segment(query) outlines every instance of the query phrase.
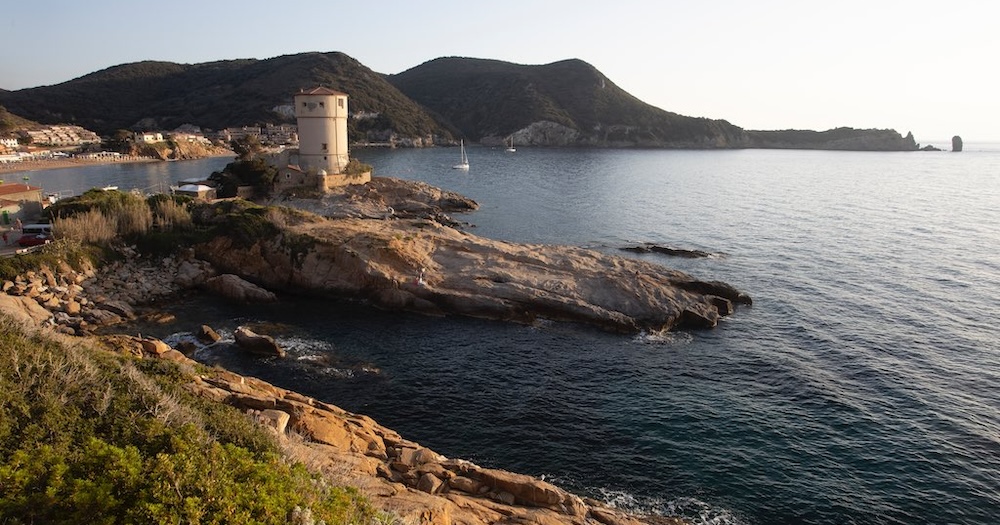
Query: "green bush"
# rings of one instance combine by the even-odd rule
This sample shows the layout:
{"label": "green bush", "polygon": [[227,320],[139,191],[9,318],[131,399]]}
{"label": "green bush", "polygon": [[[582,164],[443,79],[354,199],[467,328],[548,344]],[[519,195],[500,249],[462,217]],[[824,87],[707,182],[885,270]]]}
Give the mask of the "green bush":
{"label": "green bush", "polygon": [[290,464],[279,455],[273,439],[237,410],[192,396],[181,387],[188,376],[176,364],[160,361],[140,361],[91,349],[84,345],[72,348],[37,333],[31,335],[4,316],[0,318],[0,420],[0,523],[91,523],[106,524],[129,523],[241,523],[286,524],[297,509],[309,509],[314,519],[334,523],[367,523],[379,515],[354,489],[335,487],[309,473],[301,464]]}

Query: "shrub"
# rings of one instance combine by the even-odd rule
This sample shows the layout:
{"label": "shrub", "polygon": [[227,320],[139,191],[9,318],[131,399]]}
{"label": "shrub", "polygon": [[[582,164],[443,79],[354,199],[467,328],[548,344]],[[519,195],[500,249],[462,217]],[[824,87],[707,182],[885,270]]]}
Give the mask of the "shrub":
{"label": "shrub", "polygon": [[0,419],[0,520],[4,523],[242,523],[285,524],[305,508],[314,520],[330,523],[367,523],[380,516],[355,489],[336,487],[309,473],[303,465],[283,460],[272,438],[235,409],[195,397],[182,389],[189,376],[174,363],[162,361],[140,361],[95,350],[84,343],[70,347],[39,333],[29,333],[5,316],[0,317]]}

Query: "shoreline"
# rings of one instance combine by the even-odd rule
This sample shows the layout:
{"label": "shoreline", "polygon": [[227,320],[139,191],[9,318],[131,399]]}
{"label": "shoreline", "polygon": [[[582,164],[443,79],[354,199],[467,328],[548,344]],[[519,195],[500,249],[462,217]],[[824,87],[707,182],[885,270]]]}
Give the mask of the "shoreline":
{"label": "shoreline", "polygon": [[[99,158],[95,159],[81,158],[43,159],[0,164],[0,176],[10,173],[19,173],[99,165],[162,162],[169,162],[160,158],[133,156],[129,155],[115,158]],[[224,154],[212,154],[201,157],[176,160],[198,160],[206,158],[234,156],[236,154],[228,152]]]}
{"label": "shoreline", "polygon": [[72,158],[23,161],[15,163],[4,164],[0,165],[0,174],[11,173],[18,173],[95,165],[154,162],[160,161],[160,159],[145,157],[126,156],[116,159],[111,158],[107,159],[86,159]]}

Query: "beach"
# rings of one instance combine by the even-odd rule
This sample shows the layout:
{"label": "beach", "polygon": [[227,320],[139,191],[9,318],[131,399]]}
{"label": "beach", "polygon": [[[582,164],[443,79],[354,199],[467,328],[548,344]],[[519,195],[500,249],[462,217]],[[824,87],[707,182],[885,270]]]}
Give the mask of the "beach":
{"label": "beach", "polygon": [[0,164],[0,174],[75,167],[106,164],[149,162],[155,162],[160,160],[155,158],[123,155],[119,157],[95,158],[63,158],[41,159]]}

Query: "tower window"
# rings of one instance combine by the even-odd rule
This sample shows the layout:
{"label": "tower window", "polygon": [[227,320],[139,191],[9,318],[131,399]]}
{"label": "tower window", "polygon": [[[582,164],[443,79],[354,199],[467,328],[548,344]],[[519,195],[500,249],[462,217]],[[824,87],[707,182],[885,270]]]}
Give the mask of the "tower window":
{"label": "tower window", "polygon": [[328,149],[328,144],[326,143],[322,143],[321,147],[322,151],[327,151]]}
{"label": "tower window", "polygon": [[344,100],[343,98],[339,98],[337,99],[338,105],[338,107],[343,108],[344,106]]}
{"label": "tower window", "polygon": [[325,103],[323,102],[319,102],[319,107],[325,107]]}

